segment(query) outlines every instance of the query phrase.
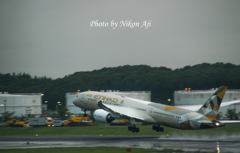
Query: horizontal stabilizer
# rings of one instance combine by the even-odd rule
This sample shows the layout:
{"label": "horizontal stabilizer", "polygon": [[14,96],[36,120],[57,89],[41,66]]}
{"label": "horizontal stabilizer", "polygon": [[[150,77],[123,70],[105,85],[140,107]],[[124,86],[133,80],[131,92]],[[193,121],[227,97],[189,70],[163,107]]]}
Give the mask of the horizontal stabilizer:
{"label": "horizontal stabilizer", "polygon": [[198,123],[206,123],[204,124],[210,123],[211,125],[212,121],[206,120],[198,120]]}
{"label": "horizontal stabilizer", "polygon": [[240,120],[218,120],[222,123],[240,123]]}

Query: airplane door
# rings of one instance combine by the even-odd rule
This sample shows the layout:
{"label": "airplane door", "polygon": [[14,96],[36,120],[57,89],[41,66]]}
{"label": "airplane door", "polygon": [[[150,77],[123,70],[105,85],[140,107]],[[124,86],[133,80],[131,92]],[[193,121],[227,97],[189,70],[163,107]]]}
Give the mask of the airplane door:
{"label": "airplane door", "polygon": [[153,108],[150,108],[148,113],[151,117],[153,113]]}

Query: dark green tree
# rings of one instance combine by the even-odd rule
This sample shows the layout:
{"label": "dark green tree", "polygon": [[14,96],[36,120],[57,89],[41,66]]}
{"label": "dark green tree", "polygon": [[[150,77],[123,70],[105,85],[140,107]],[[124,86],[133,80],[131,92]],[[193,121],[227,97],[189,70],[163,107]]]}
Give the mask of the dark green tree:
{"label": "dark green tree", "polygon": [[60,101],[64,107],[65,96],[66,92],[74,92],[78,90],[85,91],[89,89],[93,91],[108,90],[133,91],[151,91],[151,101],[172,105],[166,99],[173,99],[173,92],[177,90],[183,90],[186,88],[190,88],[193,90],[204,90],[218,87],[223,85],[228,86],[228,89],[240,89],[240,65],[236,65],[228,63],[217,63],[211,64],[207,63],[203,63],[192,66],[186,66],[183,68],[173,70],[165,67],[152,67],[145,65],[138,65],[132,66],[128,65],[111,68],[103,68],[98,70],[79,72],[69,75],[67,75],[63,78],[53,79],[45,77],[39,77],[36,76],[32,77],[26,73],[0,74],[0,91],[6,91],[10,93],[43,93],[42,101],[48,101],[48,109],[56,110],[56,102]]}
{"label": "dark green tree", "polygon": [[218,120],[220,120],[223,116],[221,112],[218,112],[216,118]]}
{"label": "dark green tree", "polygon": [[18,120],[21,121],[27,121],[28,119],[28,117],[24,115],[16,116],[17,115],[13,116],[13,118]]}
{"label": "dark green tree", "polygon": [[62,108],[58,108],[57,110],[59,118],[63,119],[67,119],[68,118],[70,113],[69,113],[67,108],[65,107],[60,107]]}
{"label": "dark green tree", "polygon": [[5,122],[14,118],[14,116],[12,116],[16,113],[14,112],[10,112],[6,111],[4,114],[4,120]]}
{"label": "dark green tree", "polygon": [[231,120],[238,120],[238,118],[239,112],[238,115],[235,111],[235,109],[228,109],[225,115],[225,116]]}

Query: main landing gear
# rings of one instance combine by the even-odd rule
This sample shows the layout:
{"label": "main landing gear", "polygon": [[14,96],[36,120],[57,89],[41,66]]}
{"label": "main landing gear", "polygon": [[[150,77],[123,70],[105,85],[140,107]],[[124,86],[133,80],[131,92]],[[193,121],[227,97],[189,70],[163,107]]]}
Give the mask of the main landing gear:
{"label": "main landing gear", "polygon": [[130,123],[131,121],[132,126],[128,126],[128,130],[134,132],[132,133],[137,132],[138,133],[139,132],[139,128],[136,127],[135,124],[136,123],[134,118],[130,118]]}
{"label": "main landing gear", "polygon": [[161,125],[154,125],[153,124],[152,129],[157,131],[157,132],[161,131],[162,133],[164,130],[164,128],[162,127],[159,126]]}
{"label": "main landing gear", "polygon": [[138,133],[139,132],[139,128],[136,127],[134,123],[133,126],[128,126],[128,130],[134,132],[132,133],[137,132]]}

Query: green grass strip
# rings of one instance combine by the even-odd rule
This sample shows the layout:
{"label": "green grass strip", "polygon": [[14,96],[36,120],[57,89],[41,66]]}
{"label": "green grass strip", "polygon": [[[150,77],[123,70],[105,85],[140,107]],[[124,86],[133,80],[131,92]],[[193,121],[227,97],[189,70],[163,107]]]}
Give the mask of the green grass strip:
{"label": "green grass strip", "polygon": [[36,128],[30,127],[4,127],[0,128],[0,136],[35,136],[36,134],[39,136],[53,135],[51,136],[60,135],[113,135],[147,135],[158,136],[156,135],[166,136],[168,133],[171,137],[171,135],[186,136],[200,136],[205,135],[212,136],[233,135],[240,134],[240,129],[239,131],[240,123],[233,123],[231,124],[226,124],[226,126],[225,127],[209,129],[201,130],[182,130],[166,127],[164,127],[164,132],[157,132],[153,130],[152,131],[152,126],[148,125],[137,125],[140,129],[140,133],[133,133],[127,130],[127,126],[111,126],[107,124],[105,125],[102,124],[97,126],[93,126],[73,127],[40,127]]}

